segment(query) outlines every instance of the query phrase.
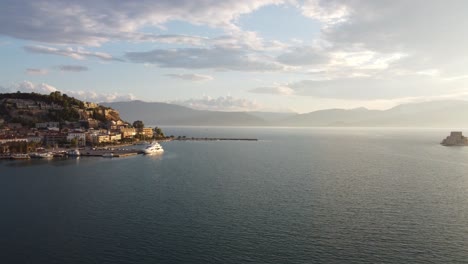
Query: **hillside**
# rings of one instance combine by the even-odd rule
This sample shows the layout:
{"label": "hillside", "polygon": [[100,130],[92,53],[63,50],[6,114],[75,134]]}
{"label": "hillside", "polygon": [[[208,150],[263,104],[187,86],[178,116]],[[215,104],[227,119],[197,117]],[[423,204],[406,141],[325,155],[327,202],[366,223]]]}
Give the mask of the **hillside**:
{"label": "hillside", "polygon": [[102,126],[109,121],[118,121],[122,122],[119,112],[108,107],[102,106],[92,103],[84,102],[56,91],[48,95],[33,93],[6,93],[0,94],[0,118],[9,123],[19,123],[27,127],[33,127],[35,123],[46,122],[56,122],[65,123],[94,120],[97,125]]}

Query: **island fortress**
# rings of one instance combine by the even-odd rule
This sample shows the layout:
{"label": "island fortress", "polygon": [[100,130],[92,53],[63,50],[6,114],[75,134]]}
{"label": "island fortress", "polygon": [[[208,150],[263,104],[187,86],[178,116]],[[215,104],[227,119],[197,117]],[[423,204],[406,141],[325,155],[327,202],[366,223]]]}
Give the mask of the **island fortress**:
{"label": "island fortress", "polygon": [[445,146],[468,146],[468,138],[463,136],[461,131],[452,131],[449,136],[442,140],[441,144]]}

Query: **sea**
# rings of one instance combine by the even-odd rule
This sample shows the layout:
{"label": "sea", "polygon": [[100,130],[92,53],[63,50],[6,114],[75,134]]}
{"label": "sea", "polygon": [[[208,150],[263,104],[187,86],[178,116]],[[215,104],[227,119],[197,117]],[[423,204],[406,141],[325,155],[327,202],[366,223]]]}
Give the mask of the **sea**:
{"label": "sea", "polygon": [[278,128],[214,127],[162,127],[167,136],[256,138],[260,141],[174,141],[161,143],[165,151],[163,155],[116,158],[83,157],[77,159],[13,161],[0,159],[0,263],[341,263],[468,263],[468,147],[444,147],[438,143],[449,134],[450,129],[374,128]]}

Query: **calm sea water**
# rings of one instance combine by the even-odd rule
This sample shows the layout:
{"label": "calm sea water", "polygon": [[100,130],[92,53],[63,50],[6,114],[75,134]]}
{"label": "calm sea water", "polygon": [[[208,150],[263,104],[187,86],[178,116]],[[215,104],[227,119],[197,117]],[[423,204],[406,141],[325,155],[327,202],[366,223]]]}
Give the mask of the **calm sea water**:
{"label": "calm sea water", "polygon": [[165,128],[167,134],[193,136],[258,137],[260,142],[163,142],[166,152],[161,156],[138,156],[114,159],[91,158],[45,161],[0,161],[0,263],[314,263],[468,263],[468,147],[443,147],[437,143],[450,132],[445,129],[302,129],[280,128]]}

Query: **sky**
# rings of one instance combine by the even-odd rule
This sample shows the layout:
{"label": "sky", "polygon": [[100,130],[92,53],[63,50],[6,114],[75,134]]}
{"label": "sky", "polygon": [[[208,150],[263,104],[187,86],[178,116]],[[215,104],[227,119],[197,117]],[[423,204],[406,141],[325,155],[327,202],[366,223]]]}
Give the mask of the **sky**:
{"label": "sky", "polygon": [[49,93],[57,90],[86,101],[103,102],[137,100],[174,103],[200,109],[228,111],[264,111],[305,113],[321,109],[365,107],[371,109],[387,109],[399,104],[439,100],[468,99],[468,0],[441,1],[403,0],[384,1],[336,0],[141,0],[137,1],[111,0],[1,0],[0,5],[0,92],[28,92]]}

